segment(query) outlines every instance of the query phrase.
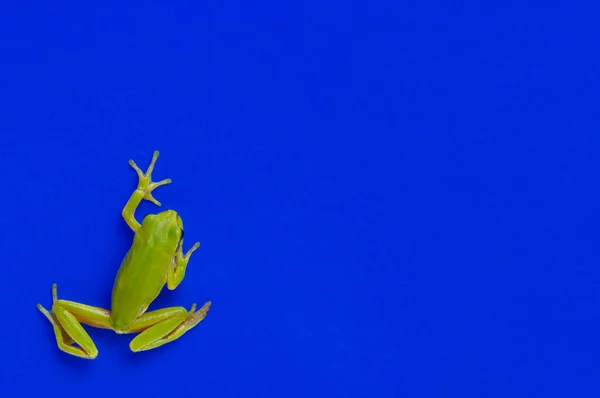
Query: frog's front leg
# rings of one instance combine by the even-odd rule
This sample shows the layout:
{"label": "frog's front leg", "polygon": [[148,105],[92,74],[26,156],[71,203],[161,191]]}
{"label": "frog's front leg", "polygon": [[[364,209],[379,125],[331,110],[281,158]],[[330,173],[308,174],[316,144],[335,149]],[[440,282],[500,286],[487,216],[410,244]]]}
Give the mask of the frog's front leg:
{"label": "frog's front leg", "polygon": [[196,242],[190,250],[184,255],[182,250],[183,244],[183,238],[182,238],[179,245],[173,261],[171,266],[168,271],[167,276],[167,286],[169,290],[174,290],[181,282],[184,279],[185,273],[191,254],[200,247],[200,243]]}
{"label": "frog's front leg", "polygon": [[[57,300],[57,286],[53,283],[52,290],[53,303],[51,312],[47,311],[40,303],[36,306],[47,318],[52,323],[59,349],[70,354],[87,359],[92,359],[96,358],[98,351],[90,336],[81,325],[81,323],[100,328],[111,329],[110,314],[107,310],[70,301],[62,300]],[[75,346],[75,342],[79,347]]]}
{"label": "frog's front leg", "polygon": [[134,321],[130,328],[130,332],[142,332],[130,342],[130,349],[135,352],[150,350],[177,339],[201,322],[206,316],[211,304],[209,300],[203,307],[196,311],[196,304],[193,304],[189,312],[182,307],[175,307],[152,311],[144,314]]}
{"label": "frog's front leg", "polygon": [[153,154],[152,160],[146,172],[144,174],[132,159],[128,162],[135,170],[139,178],[138,187],[133,193],[122,211],[122,215],[129,227],[135,232],[139,229],[140,225],[138,221],[135,218],[134,214],[142,199],[145,199],[152,202],[158,206],[162,205],[152,196],[152,191],[161,185],[165,185],[171,183],[171,179],[167,179],[157,182],[152,182],[151,177],[159,152],[155,151]]}

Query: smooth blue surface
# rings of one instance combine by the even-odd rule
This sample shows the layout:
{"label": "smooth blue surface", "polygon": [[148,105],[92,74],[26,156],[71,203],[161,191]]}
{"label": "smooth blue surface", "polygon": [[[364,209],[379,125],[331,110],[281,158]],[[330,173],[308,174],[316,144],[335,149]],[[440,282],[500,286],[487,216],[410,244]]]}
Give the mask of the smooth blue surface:
{"label": "smooth blue surface", "polygon": [[[123,397],[527,397],[598,397],[600,382],[600,35],[597,6],[542,2],[467,2],[437,1],[363,2],[149,2],[137,4],[3,4],[0,14],[0,222],[0,263],[3,269],[0,368],[0,396]],[[51,306],[51,283],[58,282],[59,297],[108,308],[113,278],[133,236],[119,215],[137,180],[126,161],[132,158],[145,168],[155,148],[161,151],[155,178],[172,178],[174,183],[155,192],[158,199],[184,217],[188,248],[196,239],[202,242],[179,289],[163,294],[153,308],[214,301],[208,319],[176,342],[137,356],[128,351],[129,336],[88,328],[101,353],[94,362],[77,359],[58,351],[50,325],[34,305]],[[140,214],[158,210],[145,202]]]}

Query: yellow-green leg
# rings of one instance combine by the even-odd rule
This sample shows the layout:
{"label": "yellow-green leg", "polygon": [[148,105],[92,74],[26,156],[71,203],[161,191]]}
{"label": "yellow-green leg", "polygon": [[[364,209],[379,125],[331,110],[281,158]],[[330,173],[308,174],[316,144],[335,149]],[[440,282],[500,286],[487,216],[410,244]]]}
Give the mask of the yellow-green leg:
{"label": "yellow-green leg", "polygon": [[196,304],[193,304],[189,312],[181,307],[168,308],[145,313],[136,320],[131,327],[132,331],[142,331],[130,343],[130,349],[135,352],[150,350],[177,339],[201,322],[206,316],[211,304],[210,300],[199,310],[195,312]]}
{"label": "yellow-green leg", "polygon": [[[57,286],[53,283],[52,290],[53,303],[51,312],[47,311],[40,303],[36,306],[52,324],[59,349],[72,355],[87,359],[93,359],[97,357],[98,351],[90,336],[81,325],[84,324],[100,328],[115,330],[110,321],[110,312],[101,308],[82,304],[70,301],[57,299]],[[130,349],[135,352],[149,350],[175,340],[194,327],[205,318],[211,305],[209,300],[200,310],[195,311],[197,305],[193,304],[189,312],[184,307],[173,307],[147,312],[134,321],[129,330],[123,333],[141,333],[130,342]]]}
{"label": "yellow-green leg", "polygon": [[51,312],[47,311],[40,303],[36,307],[43,313],[53,326],[58,346],[61,350],[72,355],[87,359],[93,359],[97,357],[98,351],[91,338],[80,323],[102,328],[111,328],[110,323],[109,312],[103,309],[69,301],[61,300],[57,300],[57,286],[53,283],[52,290],[53,303]]}
{"label": "yellow-green leg", "polygon": [[135,218],[134,214],[142,199],[145,199],[152,202],[158,206],[162,205],[152,196],[152,191],[157,187],[171,183],[171,179],[166,179],[159,182],[152,182],[151,177],[159,152],[155,151],[146,173],[143,173],[133,160],[130,160],[129,163],[136,172],[138,176],[139,180],[137,189],[133,193],[122,211],[122,215],[129,227],[135,232],[139,229],[140,225],[138,221]]}
{"label": "yellow-green leg", "polygon": [[174,266],[169,268],[167,275],[167,286],[169,290],[174,290],[181,282],[184,279],[185,273],[191,254],[195,251],[200,247],[200,243],[196,242],[190,250],[184,255],[182,250],[183,244],[183,239],[181,239],[177,252],[174,259]]}

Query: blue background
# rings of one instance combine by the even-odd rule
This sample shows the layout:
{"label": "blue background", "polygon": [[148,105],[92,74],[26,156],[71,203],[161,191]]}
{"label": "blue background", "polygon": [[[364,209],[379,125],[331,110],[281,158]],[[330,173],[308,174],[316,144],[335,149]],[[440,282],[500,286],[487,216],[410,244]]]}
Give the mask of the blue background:
{"label": "blue background", "polygon": [[[3,3],[0,15],[0,222],[0,263],[3,268],[0,396],[249,397],[597,397],[600,392],[600,34],[597,5],[574,2],[463,2],[426,0],[386,2],[160,2],[118,4]],[[173,178],[173,184],[155,191],[158,199],[183,215],[188,247],[196,240],[202,241],[181,287],[161,295],[152,308],[214,301],[206,321],[174,343],[139,355],[128,352],[129,336],[88,328],[101,353],[95,361],[80,360],[58,351],[50,325],[34,305],[51,306],[51,283],[58,282],[59,297],[108,308],[114,275],[133,238],[119,214],[137,181],[127,162],[130,157],[146,168],[154,148],[161,151],[155,178]],[[158,210],[146,202],[138,215]]]}

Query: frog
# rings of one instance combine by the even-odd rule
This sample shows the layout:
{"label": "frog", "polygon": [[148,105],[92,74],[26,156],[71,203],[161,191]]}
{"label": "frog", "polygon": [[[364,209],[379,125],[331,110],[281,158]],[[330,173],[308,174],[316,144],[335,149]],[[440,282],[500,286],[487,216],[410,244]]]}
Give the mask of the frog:
{"label": "frog", "polygon": [[82,325],[111,330],[119,334],[138,334],[129,342],[129,349],[135,353],[150,350],[176,340],[200,323],[206,317],[212,302],[208,301],[197,311],[195,302],[188,311],[185,307],[172,307],[146,311],[166,285],[169,290],[177,288],[184,278],[190,257],[201,245],[198,241],[184,254],[183,250],[184,234],[183,221],[175,210],[165,210],[156,214],[147,214],[140,223],[136,220],[135,213],[142,200],[147,200],[160,207],[161,203],[156,200],[152,193],[156,188],[172,183],[170,178],[153,183],[152,175],[160,151],[154,151],[151,162],[145,173],[130,159],[129,164],[137,174],[139,183],[122,210],[122,217],[134,234],[132,243],[117,272],[112,290],[110,310],[73,301],[58,299],[56,282],[52,286],[52,306],[50,312],[38,303],[37,307],[52,325],[58,347],[63,352],[83,359],[96,359],[99,350]]}

